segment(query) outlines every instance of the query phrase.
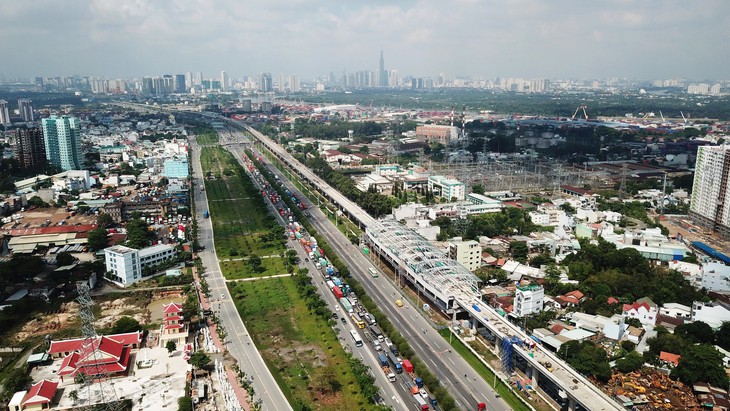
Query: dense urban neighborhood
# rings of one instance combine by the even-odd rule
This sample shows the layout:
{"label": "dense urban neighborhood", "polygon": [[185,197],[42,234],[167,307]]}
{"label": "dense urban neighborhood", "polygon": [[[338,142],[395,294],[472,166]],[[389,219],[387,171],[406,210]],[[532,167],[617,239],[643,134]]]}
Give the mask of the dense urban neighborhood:
{"label": "dense urban neighborhood", "polygon": [[[667,89],[676,106],[661,100],[666,112],[592,116],[593,107],[582,104],[561,116],[528,115],[499,111],[509,99],[529,111],[548,91],[533,90],[534,99],[493,84],[494,106],[430,108],[446,99],[474,100],[476,92],[433,92],[434,84],[417,79],[409,92],[420,97],[415,108],[373,104],[384,96],[340,83],[273,82],[285,98],[273,99],[270,75],[234,85],[225,75],[215,84],[180,76],[145,77],[136,82],[72,78],[41,79],[34,85],[0,88],[2,225],[1,296],[0,400],[11,410],[99,408],[114,403],[115,409],[246,410],[258,409],[581,410],[728,409],[730,362],[730,218],[725,206],[730,149],[725,144],[730,118],[687,118],[681,108],[696,95]],[[576,83],[559,87],[584,91],[586,101],[599,95]],[[18,97],[18,111],[10,111],[10,98]],[[706,107],[728,103],[720,96]]]}

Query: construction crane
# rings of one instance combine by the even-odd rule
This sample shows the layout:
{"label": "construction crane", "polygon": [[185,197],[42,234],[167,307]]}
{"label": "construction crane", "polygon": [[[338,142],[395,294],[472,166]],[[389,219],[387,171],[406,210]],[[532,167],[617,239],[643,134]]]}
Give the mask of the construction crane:
{"label": "construction crane", "polygon": [[685,116],[681,110],[680,113],[683,119],[685,127],[688,123],[689,119],[689,112],[688,114],[685,118]]}
{"label": "construction crane", "polygon": [[574,113],[571,118],[571,121],[575,120],[576,117],[581,110],[586,120],[588,120],[588,116],[586,111],[587,107],[588,106],[582,105],[578,107],[577,107]]}

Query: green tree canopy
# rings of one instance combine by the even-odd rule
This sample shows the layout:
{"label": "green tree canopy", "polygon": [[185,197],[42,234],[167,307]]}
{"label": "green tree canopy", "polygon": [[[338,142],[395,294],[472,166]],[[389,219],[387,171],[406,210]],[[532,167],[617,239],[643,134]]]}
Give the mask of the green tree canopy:
{"label": "green tree canopy", "polygon": [[116,334],[126,333],[138,331],[141,329],[140,323],[132,317],[127,316],[123,316],[117,320],[112,328],[111,333]]}
{"label": "green tree canopy", "polygon": [[99,227],[93,230],[89,231],[87,239],[90,249],[94,251],[98,251],[103,249],[107,247],[109,239],[107,230]]}
{"label": "green tree canopy", "polygon": [[715,334],[712,328],[707,323],[700,321],[696,321],[688,323],[682,324],[675,328],[674,334],[692,343],[701,343],[712,344],[715,340]]}
{"label": "green tree canopy", "polygon": [[190,364],[199,369],[203,369],[209,364],[211,360],[208,355],[201,351],[196,351],[198,352],[193,353],[189,361]]}
{"label": "green tree canopy", "polygon": [[625,373],[633,372],[642,368],[644,363],[643,356],[639,353],[635,351],[631,351],[624,357],[616,361],[616,367],[620,372]]}
{"label": "green tree canopy", "polygon": [[683,351],[678,365],[672,372],[672,376],[677,378],[686,384],[691,385],[697,382],[706,382],[714,386],[726,388],[728,384],[728,378],[722,365],[723,355],[711,345],[707,344],[697,344],[686,347]]}
{"label": "green tree canopy", "polygon": [[56,260],[57,264],[59,267],[63,266],[67,266],[73,264],[76,260],[71,253],[67,252],[63,252],[58,254],[57,253]]}
{"label": "green tree canopy", "polygon": [[126,245],[131,248],[140,249],[147,247],[151,236],[147,223],[141,219],[133,219],[126,224],[127,238]]}
{"label": "green tree canopy", "polygon": [[97,223],[98,227],[103,228],[108,228],[114,225],[114,221],[110,214],[101,212],[97,217]]}

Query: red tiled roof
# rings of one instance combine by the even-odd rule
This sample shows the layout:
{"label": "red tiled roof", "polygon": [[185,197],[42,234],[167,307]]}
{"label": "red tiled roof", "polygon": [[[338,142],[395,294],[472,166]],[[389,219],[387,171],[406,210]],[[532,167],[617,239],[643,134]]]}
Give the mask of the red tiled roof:
{"label": "red tiled roof", "polygon": [[646,303],[638,303],[634,302],[633,304],[624,304],[623,307],[623,311],[629,311],[632,309],[636,310],[636,311],[643,306],[647,311],[650,311],[650,306]]}
{"label": "red tiled roof", "polygon": [[[75,339],[56,341],[52,341],[48,351],[50,355],[58,354],[68,352],[76,351],[81,349],[83,344],[83,339],[79,338]],[[106,336],[106,338],[111,339],[124,345],[140,344],[141,340],[141,333],[138,331],[133,333],[118,334]]]}
{"label": "red tiled roof", "polygon": [[166,322],[171,321],[178,321],[183,319],[183,317],[181,316],[176,315],[172,315],[164,318],[165,323]]}
{"label": "red tiled roof", "polygon": [[554,324],[549,328],[555,335],[559,334],[566,328],[559,324]]}
{"label": "red tiled roof", "polygon": [[58,372],[60,376],[70,375],[74,376],[81,371],[81,367],[84,366],[84,372],[89,375],[110,374],[120,373],[126,371],[129,364],[131,349],[125,346],[120,353],[119,361],[100,360],[95,362],[93,358],[89,361],[79,362],[80,354],[74,353],[64,358],[62,365]]}
{"label": "red tiled roof", "polygon": [[183,328],[183,325],[179,324],[166,324],[164,327],[164,329],[178,329]]}
{"label": "red tiled roof", "polygon": [[660,361],[671,363],[676,366],[679,364],[679,361],[681,357],[680,355],[667,352],[661,351],[659,357]]}
{"label": "red tiled roof", "polygon": [[163,312],[164,314],[173,313],[177,313],[182,312],[182,307],[179,305],[173,302],[164,305],[164,309]]}
{"label": "red tiled roof", "polygon": [[69,225],[57,226],[16,229],[9,230],[8,234],[14,236],[36,235],[45,234],[74,233],[88,232],[98,227],[95,223],[90,225]]}
{"label": "red tiled roof", "polygon": [[45,379],[33,385],[26,395],[22,403],[23,407],[30,405],[50,403],[55,395],[59,383]]}
{"label": "red tiled roof", "polygon": [[612,297],[610,297],[607,299],[607,303],[610,304],[616,304],[620,302],[616,299],[617,298]]}

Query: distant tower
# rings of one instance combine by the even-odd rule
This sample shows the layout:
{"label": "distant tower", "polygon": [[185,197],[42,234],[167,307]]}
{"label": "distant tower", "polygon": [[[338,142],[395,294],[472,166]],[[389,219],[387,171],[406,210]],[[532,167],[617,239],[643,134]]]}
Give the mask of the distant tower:
{"label": "distant tower", "polygon": [[260,91],[265,93],[273,91],[273,86],[272,77],[271,73],[267,72],[265,72],[261,74],[259,87]]}
{"label": "distant tower", "polygon": [[379,66],[379,86],[382,87],[388,87],[388,77],[385,69],[383,52],[382,48],[381,50]]}
{"label": "distant tower", "polygon": [[30,122],[34,121],[34,116],[32,104],[32,100],[28,99],[19,99],[18,102],[19,111],[23,122]]}
{"label": "distant tower", "polygon": [[228,91],[229,89],[229,82],[230,82],[228,74],[226,71],[221,71],[221,91]]}
{"label": "distant tower", "polygon": [[3,100],[0,100],[0,124],[9,124],[11,123],[10,119],[9,112],[7,105],[7,101]]}

